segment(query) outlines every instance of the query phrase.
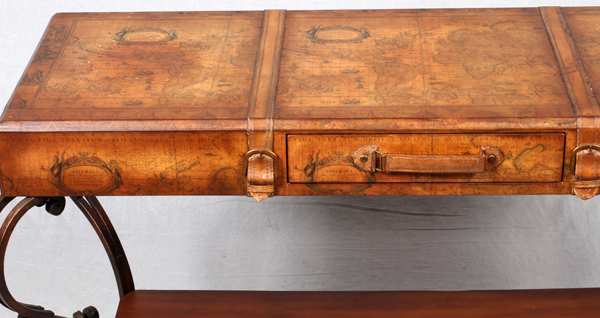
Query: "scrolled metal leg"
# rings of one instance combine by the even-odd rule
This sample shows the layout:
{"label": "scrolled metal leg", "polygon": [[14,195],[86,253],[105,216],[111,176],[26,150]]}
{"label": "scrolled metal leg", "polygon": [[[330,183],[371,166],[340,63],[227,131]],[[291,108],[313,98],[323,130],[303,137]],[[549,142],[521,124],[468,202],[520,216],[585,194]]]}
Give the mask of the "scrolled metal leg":
{"label": "scrolled metal leg", "polygon": [[93,306],[89,306],[84,309],[83,312],[79,311],[73,314],[73,318],[99,318],[99,314],[98,310],[94,307]]}
{"label": "scrolled metal leg", "polygon": [[[60,215],[65,209],[65,197],[27,197],[17,204],[8,216],[0,229],[0,303],[9,309],[18,313],[18,318],[66,318],[61,316],[56,316],[52,311],[46,310],[42,307],[18,302],[10,293],[6,284],[4,272],[4,264],[6,249],[11,235],[20,219],[32,208],[45,206],[47,212],[56,216]],[[135,289],[129,265],[123,249],[115,230],[101,205],[95,197],[72,197],[73,200],[91,224],[101,240],[106,250],[112,265],[117,281],[119,292],[121,297]],[[99,318],[98,310],[91,306],[73,314],[73,318]],[[13,197],[0,197],[0,213],[13,198]]]}
{"label": "scrolled metal leg", "polygon": [[135,290],[132,274],[123,248],[114,228],[102,206],[96,197],[72,197],[72,199],[78,207],[84,214],[95,230],[102,242],[108,255],[114,271],[120,295],[122,297],[130,292]]}
{"label": "scrolled metal leg", "polygon": [[[4,272],[5,254],[10,237],[19,221],[29,210],[35,206],[41,206],[46,205],[50,202],[50,207],[46,206],[47,211],[55,215],[59,215],[64,208],[64,199],[56,198],[43,198],[27,197],[17,204],[7,217],[0,229],[0,298],[2,305],[18,313],[20,318],[63,318],[65,317],[55,316],[52,311],[44,310],[44,308],[39,306],[24,304],[16,301],[9,291],[6,282]],[[13,198],[0,197],[0,212]]]}
{"label": "scrolled metal leg", "polygon": [[66,205],[66,201],[64,197],[48,197],[50,198],[45,198],[46,202],[36,206],[41,206],[45,205],[45,208],[48,213],[52,215],[57,216],[61,215]]}

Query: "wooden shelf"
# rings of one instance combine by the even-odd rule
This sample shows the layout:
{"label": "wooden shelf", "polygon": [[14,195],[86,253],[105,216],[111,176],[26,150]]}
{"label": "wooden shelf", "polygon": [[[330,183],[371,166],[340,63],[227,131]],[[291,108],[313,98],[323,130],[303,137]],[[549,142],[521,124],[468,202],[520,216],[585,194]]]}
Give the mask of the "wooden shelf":
{"label": "wooden shelf", "polygon": [[424,292],[309,292],[273,291],[169,291],[137,290],[126,295],[121,299],[116,318],[183,318],[200,317],[207,318],[248,317],[265,318],[272,317],[283,318],[309,317],[330,318],[381,318],[385,317],[420,318],[446,318],[553,317],[591,317],[598,318],[600,311],[600,288],[590,289],[518,290],[496,291]]}

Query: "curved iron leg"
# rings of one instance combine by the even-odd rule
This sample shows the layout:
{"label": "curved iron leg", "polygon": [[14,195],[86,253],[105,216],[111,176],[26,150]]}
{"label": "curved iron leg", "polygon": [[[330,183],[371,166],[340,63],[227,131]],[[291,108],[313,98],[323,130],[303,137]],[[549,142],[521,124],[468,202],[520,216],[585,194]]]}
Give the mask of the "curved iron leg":
{"label": "curved iron leg", "polygon": [[[0,214],[8,204],[9,203],[15,198],[13,197],[0,197]],[[0,304],[1,304],[5,307],[10,309],[4,302],[0,296]]]}
{"label": "curved iron leg", "polygon": [[[7,287],[4,272],[4,266],[6,249],[11,235],[18,222],[29,210],[35,206],[41,206],[49,202],[49,198],[40,198],[28,197],[19,202],[7,217],[0,230],[0,299],[6,307],[18,313],[20,317],[35,318],[59,318],[52,311],[44,310],[42,307],[18,303],[10,293]],[[0,205],[0,209],[5,207],[13,198],[2,198]],[[54,213],[60,214],[60,211],[54,209]]]}
{"label": "curved iron leg", "polygon": [[0,212],[2,212],[2,211],[8,204],[9,203],[15,198],[13,197],[4,197],[0,196]]}
{"label": "curved iron leg", "polygon": [[[5,253],[11,235],[20,219],[34,206],[40,207],[45,205],[48,213],[57,216],[64,210],[65,202],[64,198],[27,197],[17,204],[7,217],[0,230],[0,303],[9,309],[18,313],[20,318],[66,318],[57,316],[51,311],[46,310],[42,307],[20,303],[14,299],[7,287],[4,272]],[[129,265],[119,239],[108,217],[96,197],[73,197],[72,199],[90,222],[100,238],[107,252],[115,273],[119,290],[121,297],[135,289]],[[73,317],[93,318],[98,316],[97,310],[90,306],[80,312],[75,313]],[[0,197],[0,213],[14,197]]]}
{"label": "curved iron leg", "polygon": [[116,278],[120,295],[122,297],[130,292],[135,290],[132,274],[124,251],[116,232],[109,219],[96,197],[72,197],[72,199],[79,208],[84,214],[95,230],[102,242],[110,259]]}

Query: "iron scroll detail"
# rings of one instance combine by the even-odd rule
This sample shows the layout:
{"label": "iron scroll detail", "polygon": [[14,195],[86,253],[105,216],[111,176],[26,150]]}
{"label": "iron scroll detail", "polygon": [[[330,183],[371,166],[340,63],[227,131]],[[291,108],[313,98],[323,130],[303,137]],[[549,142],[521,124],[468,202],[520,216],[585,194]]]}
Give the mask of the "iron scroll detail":
{"label": "iron scroll detail", "polygon": [[[6,218],[0,229],[0,304],[17,313],[19,318],[66,318],[57,315],[41,306],[27,304],[19,302],[12,296],[7,286],[4,270],[6,251],[10,238],[20,219],[32,208],[45,206],[47,212],[55,216],[61,215],[66,205],[65,197],[27,197],[18,203],[12,210]],[[95,197],[73,197],[74,201],[95,229],[106,250],[114,270],[119,291],[121,297],[134,290],[134,286],[130,268],[117,235],[101,205]],[[73,314],[73,318],[99,318],[98,310],[92,306],[90,306]],[[0,213],[14,197],[0,197]]]}

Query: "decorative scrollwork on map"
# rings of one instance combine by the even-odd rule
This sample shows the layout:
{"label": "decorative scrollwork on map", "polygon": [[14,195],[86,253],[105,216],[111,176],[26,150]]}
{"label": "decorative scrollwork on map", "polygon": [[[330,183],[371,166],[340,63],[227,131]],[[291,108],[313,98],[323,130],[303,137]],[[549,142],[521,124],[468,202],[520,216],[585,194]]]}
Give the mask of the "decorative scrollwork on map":
{"label": "decorative scrollwork on map", "polygon": [[[375,173],[359,170],[352,160],[351,155],[340,151],[326,154],[320,157],[321,152],[320,150],[315,154],[308,154],[306,160],[306,164],[301,170],[297,166],[293,169],[302,171],[305,184],[309,189],[311,195],[355,195],[360,194],[372,186],[372,184],[377,182]],[[340,175],[350,175],[355,178],[359,182],[354,182],[343,185],[337,185],[333,188],[328,185],[326,180],[324,184],[322,181]]]}
{"label": "decorative scrollwork on map", "polygon": [[113,159],[107,164],[106,162],[94,155],[90,155],[86,152],[82,152],[65,159],[64,151],[60,156],[57,152],[54,157],[54,163],[50,169],[45,169],[42,165],[41,169],[49,172],[49,182],[57,188],[69,194],[104,193],[108,193],[113,191],[123,184],[123,182],[117,162]]}
{"label": "decorative scrollwork on map", "polygon": [[365,39],[371,37],[369,31],[364,28],[358,29],[352,27],[346,26],[328,26],[330,27],[313,26],[311,29],[305,32],[306,37],[317,43],[333,43],[356,42],[360,42]]}
{"label": "decorative scrollwork on map", "polygon": [[[377,182],[375,174],[372,172],[363,171],[357,168],[352,160],[351,155],[339,150],[331,153],[327,153],[320,159],[320,149],[315,155],[309,154],[306,161],[307,163],[303,169],[299,169],[295,166],[295,170],[302,170],[305,184],[310,190],[310,195],[355,195],[363,193],[373,184]],[[337,185],[333,188],[328,185],[326,180],[341,175],[349,175],[357,180],[357,182],[353,182],[343,185]]]}
{"label": "decorative scrollwork on map", "polygon": [[170,41],[177,39],[177,34],[174,30],[168,31],[161,29],[151,28],[137,29],[127,28],[119,32],[115,35],[115,39],[119,44],[128,45],[160,44],[164,44]]}
{"label": "decorative scrollwork on map", "polygon": [[319,149],[316,153],[309,153],[306,157],[306,165],[303,167],[294,166],[294,170],[302,172],[301,176],[302,180],[301,182],[310,184],[322,182],[327,182],[341,176],[351,176],[356,183],[372,183],[377,182],[375,174],[358,169],[352,158],[352,154],[339,151],[330,152],[323,155]]}

